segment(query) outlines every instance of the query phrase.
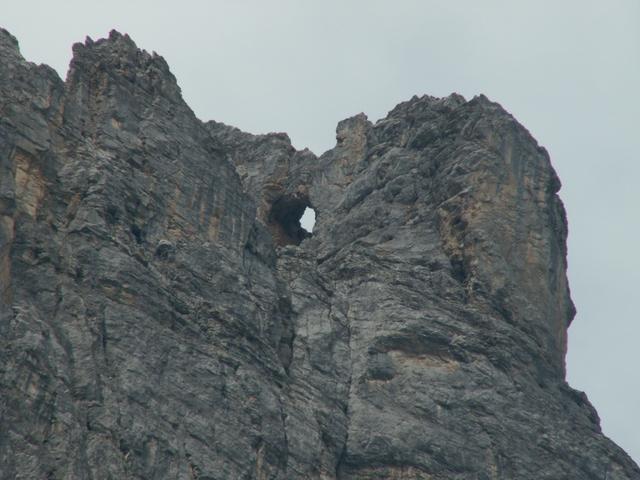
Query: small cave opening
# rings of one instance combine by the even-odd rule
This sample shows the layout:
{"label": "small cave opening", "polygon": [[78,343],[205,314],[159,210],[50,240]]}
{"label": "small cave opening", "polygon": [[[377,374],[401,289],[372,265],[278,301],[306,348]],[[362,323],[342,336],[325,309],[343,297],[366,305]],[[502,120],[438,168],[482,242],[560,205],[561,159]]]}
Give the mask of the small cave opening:
{"label": "small cave opening", "polygon": [[277,245],[281,246],[288,245],[298,245],[305,239],[311,236],[311,232],[315,223],[315,211],[311,205],[307,197],[289,196],[284,196],[273,202],[267,222]]}

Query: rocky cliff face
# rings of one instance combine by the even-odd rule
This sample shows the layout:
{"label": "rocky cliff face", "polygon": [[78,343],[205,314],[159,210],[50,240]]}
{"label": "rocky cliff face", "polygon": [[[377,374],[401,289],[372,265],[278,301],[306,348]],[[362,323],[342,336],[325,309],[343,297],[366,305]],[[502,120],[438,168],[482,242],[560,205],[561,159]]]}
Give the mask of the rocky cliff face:
{"label": "rocky cliff face", "polygon": [[[574,313],[566,281],[566,219],[557,191],[560,185],[545,150],[503,108],[482,96],[469,101],[455,94],[447,98],[415,97],[373,125],[362,113],[338,124],[336,147],[318,158],[309,151],[295,151],[285,133],[254,136],[217,122],[201,123],[181,98],[179,87],[162,58],[137,49],[129,38],[113,31],[108,39],[76,45],[68,77],[63,83],[51,68],[25,62],[12,35],[0,30],[0,479],[468,479],[640,479],[640,469],[600,432],[598,416],[585,397],[564,382],[565,333]],[[316,209],[317,221],[312,236],[300,228],[299,219],[306,206]]]}

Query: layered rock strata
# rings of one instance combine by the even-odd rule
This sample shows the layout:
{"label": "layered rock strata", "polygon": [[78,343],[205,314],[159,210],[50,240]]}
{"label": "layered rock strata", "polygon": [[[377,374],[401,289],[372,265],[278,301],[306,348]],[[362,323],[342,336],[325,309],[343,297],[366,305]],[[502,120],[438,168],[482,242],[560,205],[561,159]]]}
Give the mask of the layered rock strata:
{"label": "layered rock strata", "polygon": [[[177,82],[162,57],[139,50],[128,36],[112,32],[108,39],[77,44],[65,83],[51,68],[25,62],[13,37],[2,29],[0,39],[0,479],[457,479],[640,479],[640,470],[623,451],[602,435],[597,414],[583,393],[572,390],[563,379],[567,328],[574,314],[566,279],[566,219],[548,154],[512,116],[482,95],[469,101],[455,94],[446,98],[416,97],[399,105],[374,125],[362,113],[338,124],[336,147],[319,157],[293,148],[286,134],[252,135],[217,122],[201,123],[182,99]],[[303,230],[298,221],[306,207],[314,208],[318,218],[312,233]]]}

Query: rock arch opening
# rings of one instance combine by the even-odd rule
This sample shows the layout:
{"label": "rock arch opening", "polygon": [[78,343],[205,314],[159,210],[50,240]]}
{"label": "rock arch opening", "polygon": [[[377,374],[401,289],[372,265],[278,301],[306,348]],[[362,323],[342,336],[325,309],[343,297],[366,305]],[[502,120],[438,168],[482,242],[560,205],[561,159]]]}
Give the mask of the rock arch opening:
{"label": "rock arch opening", "polygon": [[273,202],[267,221],[267,223],[277,245],[281,246],[288,245],[298,245],[306,238],[310,237],[312,233],[304,227],[312,229],[315,222],[315,211],[311,205],[307,197],[289,196],[284,196]]}
{"label": "rock arch opening", "polygon": [[316,217],[316,212],[311,206],[307,206],[304,211],[300,220],[301,227],[306,231],[311,234],[313,234],[313,229],[315,225]]}

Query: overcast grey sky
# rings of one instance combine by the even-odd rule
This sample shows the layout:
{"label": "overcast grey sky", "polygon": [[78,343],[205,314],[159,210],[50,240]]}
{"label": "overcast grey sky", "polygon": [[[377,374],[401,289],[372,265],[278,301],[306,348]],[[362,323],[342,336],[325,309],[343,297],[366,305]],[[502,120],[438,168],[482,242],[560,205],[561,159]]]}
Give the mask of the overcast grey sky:
{"label": "overcast grey sky", "polygon": [[215,119],[254,133],[286,130],[297,148],[308,147],[319,154],[333,146],[337,121],[362,111],[375,121],[396,105],[416,94],[443,96],[456,91],[469,98],[482,92],[503,105],[547,148],[564,185],[560,193],[567,207],[570,226],[569,253],[571,287],[578,314],[570,331],[567,378],[573,387],[586,391],[601,416],[604,431],[640,463],[640,326],[637,313],[640,282],[640,158],[640,95],[640,0],[433,1],[425,0],[312,0],[103,1],[2,0],[0,23],[18,38],[25,58],[53,66],[64,78],[74,42],[106,36],[112,27],[130,34],[140,47],[164,55],[177,78],[187,102],[202,120]]}

